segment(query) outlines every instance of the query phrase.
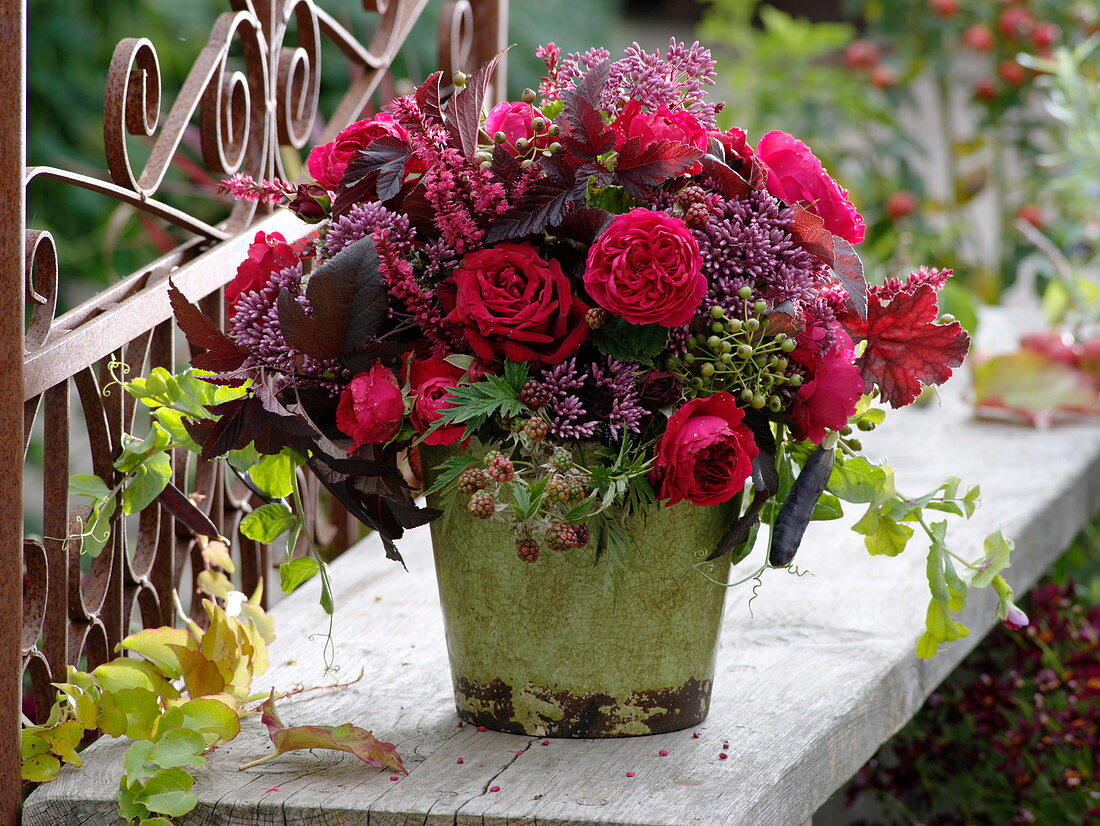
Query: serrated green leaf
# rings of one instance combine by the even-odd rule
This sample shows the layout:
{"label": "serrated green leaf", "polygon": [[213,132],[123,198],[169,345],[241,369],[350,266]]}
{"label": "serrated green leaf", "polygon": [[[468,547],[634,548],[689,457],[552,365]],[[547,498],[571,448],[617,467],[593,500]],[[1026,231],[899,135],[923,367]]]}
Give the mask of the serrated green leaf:
{"label": "serrated green leaf", "polygon": [[457,480],[464,470],[476,465],[481,461],[476,457],[469,454],[461,454],[461,455],[450,458],[434,468],[436,475],[435,483],[424,493],[429,496],[445,488]]}
{"label": "serrated green leaf", "polygon": [[280,503],[272,503],[263,505],[244,517],[240,523],[240,532],[249,539],[264,543],[270,543],[293,526],[299,522],[299,518],[285,506]]}
{"label": "serrated green leaf", "polygon": [[279,565],[282,592],[290,594],[295,590],[318,573],[320,569],[319,563],[311,557],[300,557]]}
{"label": "serrated green leaf", "polygon": [[122,506],[124,512],[130,514],[138,513],[148,507],[164,489],[170,480],[172,471],[168,455],[162,452],[146,457],[140,465],[135,468],[133,477],[123,491]]}

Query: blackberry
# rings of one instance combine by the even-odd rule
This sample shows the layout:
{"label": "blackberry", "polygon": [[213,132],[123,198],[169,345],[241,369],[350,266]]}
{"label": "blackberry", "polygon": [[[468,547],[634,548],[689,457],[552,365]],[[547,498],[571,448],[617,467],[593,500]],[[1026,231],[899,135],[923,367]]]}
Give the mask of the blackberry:
{"label": "blackberry", "polygon": [[540,442],[544,440],[548,434],[549,430],[549,426],[546,420],[538,416],[534,416],[528,419],[523,429],[523,433],[530,439],[536,442]]}
{"label": "blackberry", "polygon": [[551,395],[550,391],[541,383],[536,380],[529,380],[522,386],[519,396],[521,402],[530,409],[533,410],[543,407],[550,401]]}
{"label": "blackberry", "polygon": [[570,469],[573,465],[573,456],[568,449],[558,447],[555,451],[549,462],[555,469],[564,473]]}
{"label": "blackberry", "polygon": [[574,548],[583,548],[588,542],[590,538],[590,532],[587,525],[577,525],[572,527],[575,538]]}
{"label": "blackberry", "polygon": [[483,458],[483,462],[486,467],[491,466],[496,459],[505,458],[503,453],[498,450],[491,450],[487,452]]}
{"label": "blackberry", "polygon": [[461,473],[457,480],[458,490],[465,495],[472,495],[478,491],[482,490],[488,483],[488,477],[484,470],[480,468],[473,467],[467,469]]}
{"label": "blackberry", "polygon": [[545,536],[545,541],[548,548],[552,550],[563,551],[576,546],[575,544],[577,538],[573,526],[562,523],[552,523],[547,529]]}
{"label": "blackberry", "polygon": [[588,493],[589,489],[587,483],[581,478],[575,476],[568,478],[568,501],[581,501]]}
{"label": "blackberry", "polygon": [[538,560],[540,549],[537,541],[529,538],[517,540],[516,545],[518,558],[526,562],[533,563]]}
{"label": "blackberry", "polygon": [[678,193],[675,200],[686,210],[692,206],[698,204],[705,203],[707,192],[699,185],[691,184],[682,188]]}
{"label": "blackberry", "polygon": [[598,329],[604,325],[610,318],[610,313],[606,310],[600,307],[596,307],[588,310],[585,316],[585,320],[589,327],[594,330]]}
{"label": "blackberry", "polygon": [[488,475],[498,482],[504,483],[512,480],[515,476],[515,470],[513,462],[509,459],[499,455],[492,460],[487,471]]}
{"label": "blackberry", "polygon": [[685,211],[683,217],[684,223],[689,227],[699,229],[705,226],[711,217],[711,212],[705,202],[697,202],[690,205]]}
{"label": "blackberry", "polygon": [[488,519],[494,515],[496,507],[493,496],[486,491],[479,491],[472,496],[467,506],[471,514],[475,517],[481,519]]}
{"label": "blackberry", "polygon": [[545,495],[552,501],[560,502],[564,503],[570,500],[572,493],[572,489],[571,480],[555,473],[548,481],[545,490]]}

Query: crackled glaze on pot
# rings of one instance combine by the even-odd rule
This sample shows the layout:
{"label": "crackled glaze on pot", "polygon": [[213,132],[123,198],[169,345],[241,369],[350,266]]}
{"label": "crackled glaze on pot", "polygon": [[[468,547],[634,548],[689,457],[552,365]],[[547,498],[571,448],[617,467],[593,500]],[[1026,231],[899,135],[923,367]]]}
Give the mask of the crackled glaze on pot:
{"label": "crackled glaze on pot", "polygon": [[[686,503],[629,519],[626,524],[634,540],[631,565],[611,580],[606,561],[594,563],[594,546],[561,552],[543,551],[537,564],[518,559],[511,530],[500,521],[475,519],[463,506],[463,496],[432,527],[435,560],[459,716],[470,722],[499,730],[543,736],[591,737],[651,734],[693,726],[706,717],[725,590],[700,574],[725,582],[729,557],[700,565],[733,519],[726,504],[702,509]],[[423,450],[426,474],[451,451]]]}

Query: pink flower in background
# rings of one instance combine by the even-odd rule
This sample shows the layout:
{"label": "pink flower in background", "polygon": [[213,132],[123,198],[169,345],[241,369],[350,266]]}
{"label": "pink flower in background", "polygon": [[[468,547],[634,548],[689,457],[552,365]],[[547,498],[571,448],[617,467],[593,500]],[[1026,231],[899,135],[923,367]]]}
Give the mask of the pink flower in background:
{"label": "pink flower in background", "polygon": [[707,290],[707,282],[702,273],[702,260],[696,240],[682,220],[660,211],[637,208],[623,215],[616,216],[589,251],[584,280],[585,289],[601,307],[633,324],[659,324],[672,327],[688,323]]}
{"label": "pink flower in background", "polygon": [[265,233],[261,231],[256,234],[253,242],[249,247],[247,257],[238,267],[235,277],[225,288],[225,297],[229,305],[229,315],[231,319],[236,313],[236,304],[242,294],[262,290],[273,276],[298,263],[298,256],[293,247],[278,233]]}
{"label": "pink flower in background", "polygon": [[381,444],[393,437],[400,428],[404,412],[403,395],[393,372],[377,362],[370,371],[358,374],[343,391],[337,408],[336,419],[339,429],[354,440],[348,454],[366,444]]}
{"label": "pink flower in background", "polygon": [[752,467],[752,462],[759,452],[752,433],[743,423],[743,413],[729,393],[720,392],[688,401],[671,417],[655,448],[655,458],[650,480],[658,490],[658,495],[669,506],[685,500],[700,506],[726,502],[743,489]]}
{"label": "pink flower in background", "polygon": [[530,104],[522,102],[502,102],[491,109],[484,124],[484,130],[491,138],[499,131],[506,137],[504,144],[513,154],[521,154],[515,145],[519,139],[534,140],[537,147],[544,148],[552,142],[547,134],[540,135],[536,140],[532,121],[541,114]]}
{"label": "pink flower in background", "polygon": [[342,130],[332,142],[314,147],[306,163],[310,176],[328,191],[333,192],[338,189],[348,165],[360,151],[370,145],[376,139],[386,135],[408,140],[408,134],[405,128],[394,120],[393,116],[386,112],[354,123]]}
{"label": "pink flower in background", "polygon": [[784,132],[772,131],[763,136],[756,149],[756,156],[767,169],[766,188],[775,197],[790,205],[800,204],[823,220],[826,229],[854,245],[862,241],[866,232],[862,217],[851,202],[846,191],[826,172],[821,163],[804,143]]}

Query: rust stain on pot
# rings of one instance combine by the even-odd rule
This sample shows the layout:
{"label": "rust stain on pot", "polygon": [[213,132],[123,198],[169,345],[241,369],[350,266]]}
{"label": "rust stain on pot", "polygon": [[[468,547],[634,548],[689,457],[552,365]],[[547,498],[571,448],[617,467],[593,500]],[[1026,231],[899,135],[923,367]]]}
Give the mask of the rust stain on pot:
{"label": "rust stain on pot", "polygon": [[632,692],[623,697],[599,691],[580,693],[544,686],[513,687],[498,678],[482,683],[458,676],[455,683],[458,712],[461,719],[499,731],[544,736],[584,738],[656,734],[684,729],[696,725],[707,716],[712,681],[691,679],[679,686]]}

